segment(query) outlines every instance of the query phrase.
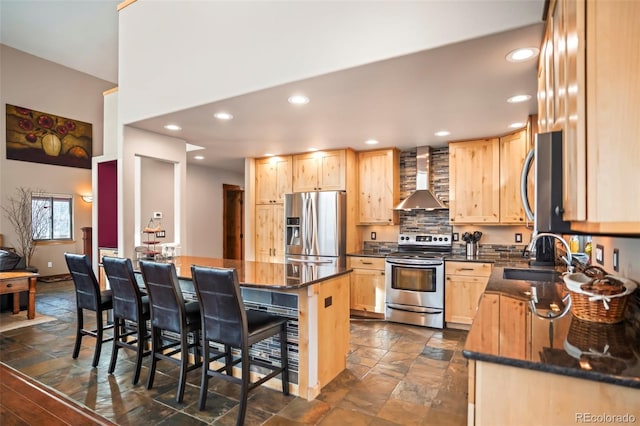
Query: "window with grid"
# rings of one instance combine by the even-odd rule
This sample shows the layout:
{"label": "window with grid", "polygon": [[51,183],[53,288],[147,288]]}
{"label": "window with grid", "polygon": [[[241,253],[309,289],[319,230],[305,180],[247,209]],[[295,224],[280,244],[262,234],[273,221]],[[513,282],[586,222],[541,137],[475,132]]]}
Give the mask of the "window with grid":
{"label": "window with grid", "polygon": [[43,241],[68,240],[72,239],[73,223],[73,199],[72,195],[58,194],[33,193],[32,196],[32,229],[34,241]]}

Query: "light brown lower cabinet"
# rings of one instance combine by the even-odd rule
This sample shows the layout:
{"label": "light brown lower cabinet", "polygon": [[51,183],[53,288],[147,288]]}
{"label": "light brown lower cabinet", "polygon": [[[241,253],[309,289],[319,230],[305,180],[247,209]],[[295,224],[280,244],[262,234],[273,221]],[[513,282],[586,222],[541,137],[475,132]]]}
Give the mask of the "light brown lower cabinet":
{"label": "light brown lower cabinet", "polygon": [[351,275],[350,298],[350,307],[352,311],[358,311],[367,314],[379,314],[376,316],[383,316],[385,311],[385,299],[386,295],[385,286],[385,258],[349,256],[347,259],[347,267],[353,269]]}
{"label": "light brown lower cabinet", "polygon": [[[477,315],[482,317],[481,322],[483,326],[480,332],[470,334],[468,343],[474,347],[482,347],[484,352],[502,356],[522,359],[530,356],[530,329],[531,315],[527,304],[524,300],[493,293],[486,293],[481,297]],[[473,339],[480,339],[480,341],[473,341]]]}
{"label": "light brown lower cabinet", "polygon": [[471,360],[469,364],[469,397],[468,424],[480,426],[488,425],[495,426],[508,425],[531,426],[547,424],[552,425],[569,425],[585,423],[618,424],[634,424],[640,420],[640,389],[633,388],[545,372],[481,361]]}
{"label": "light brown lower cabinet", "polygon": [[476,313],[480,299],[486,287],[492,268],[492,263],[462,262],[448,261],[445,265],[445,321],[449,327],[455,327],[455,324],[468,325],[472,323]]}

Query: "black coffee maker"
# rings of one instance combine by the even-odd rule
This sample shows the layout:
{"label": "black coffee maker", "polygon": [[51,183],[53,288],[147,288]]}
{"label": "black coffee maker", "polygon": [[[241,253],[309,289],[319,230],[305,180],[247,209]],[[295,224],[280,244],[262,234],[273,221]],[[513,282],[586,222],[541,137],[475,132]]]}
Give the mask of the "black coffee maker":
{"label": "black coffee maker", "polygon": [[535,242],[535,258],[530,261],[530,265],[535,266],[555,266],[555,259],[556,255],[555,250],[555,237],[544,236],[539,238]]}

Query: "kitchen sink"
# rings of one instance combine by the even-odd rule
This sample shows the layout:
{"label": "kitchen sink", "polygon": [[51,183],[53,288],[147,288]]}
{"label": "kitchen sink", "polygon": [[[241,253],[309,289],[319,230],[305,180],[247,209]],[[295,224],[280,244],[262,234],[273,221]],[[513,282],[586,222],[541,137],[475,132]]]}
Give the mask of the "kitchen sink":
{"label": "kitchen sink", "polygon": [[516,280],[547,282],[554,282],[560,280],[560,273],[553,270],[531,269],[504,268],[503,273],[503,279]]}

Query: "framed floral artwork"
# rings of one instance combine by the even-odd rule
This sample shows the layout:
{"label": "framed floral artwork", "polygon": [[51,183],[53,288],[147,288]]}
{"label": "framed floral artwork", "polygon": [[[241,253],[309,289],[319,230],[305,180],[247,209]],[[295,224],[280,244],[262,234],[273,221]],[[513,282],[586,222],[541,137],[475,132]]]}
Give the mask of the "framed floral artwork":
{"label": "framed floral artwork", "polygon": [[22,107],[6,104],[6,159],[91,169],[92,152],[92,124]]}

